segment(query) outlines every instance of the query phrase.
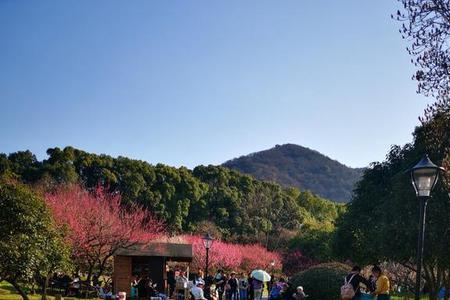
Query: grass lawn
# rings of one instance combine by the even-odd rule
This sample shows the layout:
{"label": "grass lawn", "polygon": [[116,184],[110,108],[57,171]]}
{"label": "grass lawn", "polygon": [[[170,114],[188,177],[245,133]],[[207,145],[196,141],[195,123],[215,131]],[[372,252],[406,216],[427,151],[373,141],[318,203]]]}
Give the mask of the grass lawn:
{"label": "grass lawn", "polygon": [[[2,281],[4,282],[0,282],[0,300],[19,300],[23,299],[21,297],[9,283]],[[39,300],[41,299],[41,295],[29,295],[30,300]],[[404,300],[404,298],[400,297],[391,297],[391,300]],[[68,297],[64,297],[65,300],[75,300],[80,298]],[[48,296],[48,300],[54,300],[54,296]],[[414,299],[414,297],[410,297],[409,299]],[[430,298],[421,298],[425,300]],[[97,299],[93,299],[91,300],[95,300]],[[263,295],[266,296],[268,295]]]}
{"label": "grass lawn", "polygon": [[[4,281],[0,282],[0,300],[19,300],[23,299],[21,297],[10,284]],[[37,295],[29,295],[30,300],[39,300],[41,299],[41,295],[35,294]],[[64,297],[64,300],[75,300],[80,298],[68,297]],[[54,300],[53,296],[46,297],[50,300]],[[94,300],[96,299],[91,299]]]}

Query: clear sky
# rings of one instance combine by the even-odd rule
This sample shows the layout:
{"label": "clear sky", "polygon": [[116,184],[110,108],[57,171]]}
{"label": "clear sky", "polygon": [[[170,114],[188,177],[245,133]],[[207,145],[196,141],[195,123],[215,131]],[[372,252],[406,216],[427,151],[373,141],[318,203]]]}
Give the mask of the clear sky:
{"label": "clear sky", "polygon": [[428,100],[415,94],[416,85],[410,78],[414,70],[398,30],[399,24],[389,18],[399,4],[394,0],[303,0],[283,1],[244,0],[100,1],[96,0],[32,1],[0,0],[0,153],[29,149],[42,160],[48,147],[70,145],[91,152],[125,156],[155,163],[192,167],[201,164],[218,164],[234,157],[269,148],[277,144],[294,143],[315,149],[350,166],[359,167],[384,159],[391,144],[403,144],[411,140],[411,134]]}

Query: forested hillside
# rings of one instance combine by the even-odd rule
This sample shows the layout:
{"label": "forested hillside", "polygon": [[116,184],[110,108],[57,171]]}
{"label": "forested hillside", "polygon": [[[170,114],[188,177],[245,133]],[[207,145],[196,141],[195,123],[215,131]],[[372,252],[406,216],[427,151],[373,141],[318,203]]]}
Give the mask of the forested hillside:
{"label": "forested hillside", "polygon": [[308,191],[301,191],[295,188],[284,188],[275,183],[263,182],[221,166],[199,166],[191,170],[183,167],[176,168],[160,164],[152,165],[146,162],[122,157],[114,157],[89,153],[69,147],[63,149],[51,148],[47,150],[48,158],[39,162],[31,151],[21,151],[9,154],[0,154],[0,176],[12,178],[47,190],[59,184],[82,183],[87,189],[92,189],[100,185],[107,186],[111,192],[120,192],[124,202],[137,202],[165,221],[173,234],[182,232],[201,233],[207,230],[226,240],[244,242],[261,242],[274,248],[279,247],[298,232],[301,225],[326,226],[332,224],[344,207],[319,197]]}
{"label": "forested hillside", "polygon": [[351,200],[351,195],[356,183],[362,176],[363,169],[359,168],[350,168],[316,151],[300,146],[293,144],[287,144],[283,145],[278,145],[268,150],[258,152],[231,160],[224,163],[223,166],[227,167],[252,176],[258,179],[266,181],[273,181],[287,187],[295,187],[309,190],[323,197],[338,202],[347,202]]}

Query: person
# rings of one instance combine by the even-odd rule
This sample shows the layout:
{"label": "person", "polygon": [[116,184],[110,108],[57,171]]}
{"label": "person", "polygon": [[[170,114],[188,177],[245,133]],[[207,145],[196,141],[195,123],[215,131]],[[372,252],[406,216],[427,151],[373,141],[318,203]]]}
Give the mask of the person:
{"label": "person", "polygon": [[252,282],[253,290],[253,299],[256,300],[261,300],[262,298],[262,296],[263,282],[254,278],[253,278]]}
{"label": "person", "polygon": [[438,299],[441,300],[445,299],[445,296],[446,292],[445,287],[442,287],[439,291],[438,295]]}
{"label": "person", "polygon": [[239,300],[239,282],[237,278],[236,277],[236,273],[234,272],[233,271],[230,275],[230,279],[228,280],[229,292],[229,299],[232,300]]}
{"label": "person", "polygon": [[375,295],[377,295],[377,300],[389,300],[390,298],[390,282],[387,276],[383,274],[382,270],[379,266],[375,265],[376,266],[373,266],[371,271],[373,275],[376,279],[376,289],[374,292]]}
{"label": "person", "polygon": [[137,286],[137,290],[138,298],[141,299],[147,299],[149,295],[148,294],[147,286],[149,285],[150,281],[148,276],[147,275],[143,275],[138,282],[136,288]]}
{"label": "person", "polygon": [[267,289],[269,294],[270,296],[270,294],[272,290],[272,289],[276,283],[275,277],[274,274],[271,274],[271,278],[269,282],[267,282]]}
{"label": "person", "polygon": [[172,297],[174,293],[176,285],[175,273],[173,269],[171,268],[169,268],[169,270],[167,273],[167,280],[169,291],[169,297]]}
{"label": "person", "polygon": [[66,297],[69,293],[69,289],[71,281],[72,283],[72,279],[68,274],[64,274],[60,281],[61,282],[61,286],[64,290],[64,294]]}
{"label": "person", "polygon": [[285,287],[283,293],[284,294],[283,296],[284,300],[290,300],[292,299],[292,295],[290,294],[292,290],[291,287],[292,286],[291,281],[290,283],[288,276],[285,281]]}
{"label": "person", "polygon": [[69,286],[69,296],[74,296],[79,297],[81,288],[81,282],[80,277],[78,273],[74,273],[73,279]]}
{"label": "person", "polygon": [[194,280],[194,284],[199,281],[203,281],[204,283],[204,273],[200,268],[195,276]]}
{"label": "person", "polygon": [[272,286],[269,292],[269,300],[273,300],[278,299],[281,297],[282,291],[282,286],[278,284],[274,281],[271,286]]}
{"label": "person", "polygon": [[113,293],[111,288],[106,282],[103,287],[99,287],[98,296],[99,298],[104,299],[112,299],[113,297]]}
{"label": "person", "polygon": [[99,278],[98,274],[94,274],[92,281],[92,285],[95,287],[99,286],[101,285],[100,276]]}
{"label": "person", "polygon": [[184,300],[184,294],[185,290],[187,287],[188,280],[186,276],[184,271],[180,271],[179,276],[176,277],[176,283],[177,295],[177,299],[182,300]]}
{"label": "person", "polygon": [[195,286],[191,288],[190,292],[195,300],[207,300],[205,296],[204,297],[204,292],[203,288],[204,288],[205,283],[202,278],[201,280],[196,281],[196,285]]}
{"label": "person", "polygon": [[251,273],[248,274],[248,280],[247,278],[248,284],[248,300],[255,300],[253,299],[254,295],[253,284],[253,279],[251,275]]}
{"label": "person", "polygon": [[289,299],[288,295],[287,294],[288,285],[283,277],[282,277],[277,281],[274,280],[274,283],[272,284],[272,288],[270,292],[269,293],[269,298],[272,299],[281,299],[279,298],[285,299]]}
{"label": "person", "polygon": [[359,266],[355,265],[352,269],[350,273],[346,276],[345,281],[345,282],[350,284],[353,288],[355,295],[352,299],[353,300],[359,299],[361,295],[360,285],[361,283],[365,285],[368,289],[370,289],[372,285],[370,283],[367,279],[360,274],[361,273],[361,269]]}
{"label": "person", "polygon": [[248,280],[244,273],[243,272],[240,274],[239,285],[239,299],[242,300],[247,300],[248,286]]}
{"label": "person", "polygon": [[376,287],[376,279],[372,274],[369,276],[368,283],[369,281],[369,286],[367,286],[367,288],[368,292],[372,292],[375,291]]}
{"label": "person", "polygon": [[225,290],[226,280],[225,282],[225,277],[222,270],[218,270],[215,276],[214,275],[214,280],[218,293],[218,299],[221,300],[222,300],[223,295]]}
{"label": "person", "polygon": [[158,291],[156,289],[156,284],[154,284],[152,279],[150,277],[148,280],[148,283],[146,287],[147,292],[147,297],[158,297]]}
{"label": "person", "polygon": [[203,289],[204,291],[204,297],[208,300],[217,300],[218,296],[217,295],[216,288],[215,290],[214,278],[212,275],[208,275],[205,279],[205,284]]}
{"label": "person", "polygon": [[53,289],[60,287],[60,282],[59,277],[57,272],[55,272],[52,277],[49,283],[49,287],[51,287]]}
{"label": "person", "polygon": [[130,293],[130,297],[133,298],[137,298],[138,296],[137,288],[139,281],[138,275],[133,277],[134,278],[131,283]]}
{"label": "person", "polygon": [[296,289],[296,291],[292,296],[293,299],[296,300],[304,300],[306,297],[306,293],[305,295],[304,290],[302,286],[298,286]]}
{"label": "person", "polygon": [[277,283],[277,285],[281,287],[281,292],[283,296],[286,292],[288,288],[288,283],[287,283],[285,278],[281,277]]}
{"label": "person", "polygon": [[229,282],[228,284],[229,279],[227,275],[228,274],[224,274],[224,278],[223,276],[224,282],[224,289],[225,299],[227,300],[231,300],[231,292]]}

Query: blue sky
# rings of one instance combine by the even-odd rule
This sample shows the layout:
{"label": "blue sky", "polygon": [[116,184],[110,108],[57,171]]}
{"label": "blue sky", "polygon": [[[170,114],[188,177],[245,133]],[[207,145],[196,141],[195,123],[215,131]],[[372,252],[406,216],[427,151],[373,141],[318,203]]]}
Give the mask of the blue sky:
{"label": "blue sky", "polygon": [[217,1],[204,0],[172,1],[118,1],[76,0],[68,1],[24,1],[0,0],[0,152],[7,153],[30,148],[42,160],[48,147],[70,145],[91,152],[126,156],[151,162],[190,167],[201,164],[218,164],[237,156],[269,148],[277,144],[294,143],[315,149],[350,166],[360,167],[383,159],[391,144],[402,144],[411,140],[411,133],[429,99],[415,94],[416,86],[410,78],[414,70],[398,30],[399,24],[389,18],[399,5],[393,0],[373,0]]}

